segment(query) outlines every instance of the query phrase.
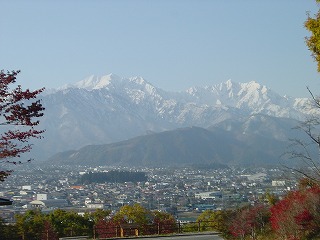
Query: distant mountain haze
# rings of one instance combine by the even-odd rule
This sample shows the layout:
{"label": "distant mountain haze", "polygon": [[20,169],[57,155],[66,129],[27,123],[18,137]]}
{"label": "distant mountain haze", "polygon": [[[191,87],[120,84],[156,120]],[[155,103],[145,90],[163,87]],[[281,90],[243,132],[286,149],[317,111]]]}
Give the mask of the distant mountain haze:
{"label": "distant mountain haze", "polygon": [[105,165],[114,166],[126,166],[135,167],[139,166],[144,167],[186,166],[206,164],[243,165],[270,165],[279,163],[279,158],[286,146],[287,142],[256,135],[248,135],[241,137],[234,135],[232,132],[221,129],[215,129],[209,130],[197,127],[191,127],[157,133],[139,137],[117,143],[102,145],[89,145],[74,151],[70,151],[59,153],[50,158],[49,161],[56,164],[73,164],[91,166]]}
{"label": "distant mountain haze", "polygon": [[[262,161],[257,159],[254,152],[245,151],[249,143],[256,144],[255,151],[259,150],[258,141],[263,142],[264,146],[278,145],[272,150],[266,151],[265,158],[272,158],[276,162],[277,149],[284,145],[289,136],[294,136],[291,127],[297,126],[297,121],[303,119],[307,115],[315,113],[306,98],[293,98],[279,95],[265,86],[253,81],[246,83],[235,83],[230,80],[214,86],[200,87],[195,87],[179,92],[168,92],[158,88],[140,77],[124,78],[112,74],[101,77],[91,76],[84,80],[77,83],[48,91],[41,96],[43,104],[46,108],[40,127],[46,130],[43,140],[35,142],[33,153],[36,159],[45,160],[49,158],[53,162],[63,161],[67,155],[71,162],[116,164],[133,165],[137,164],[148,165],[174,164],[215,161],[233,163]],[[92,146],[99,156],[93,157],[90,153]],[[79,157],[70,157],[69,153]]]}

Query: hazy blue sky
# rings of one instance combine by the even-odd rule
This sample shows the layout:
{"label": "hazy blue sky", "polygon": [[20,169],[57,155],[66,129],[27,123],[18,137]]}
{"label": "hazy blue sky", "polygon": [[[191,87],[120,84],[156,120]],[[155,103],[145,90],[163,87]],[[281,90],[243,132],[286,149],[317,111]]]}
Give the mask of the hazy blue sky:
{"label": "hazy blue sky", "polygon": [[33,89],[43,87],[54,88],[81,80],[93,74],[101,76],[110,73],[114,73],[122,77],[141,76],[154,85],[166,90],[184,90],[191,86],[213,85],[230,79],[235,82],[246,82],[254,80],[265,85],[283,95],[300,96],[307,96],[306,84],[320,94],[320,76],[316,71],[316,65],[311,57],[303,39],[309,34],[303,27],[307,10],[314,14],[318,7],[313,0],[135,0],[62,0],[58,1],[32,0],[24,1],[0,0],[0,68],[5,70],[22,69],[18,80],[22,85]]}

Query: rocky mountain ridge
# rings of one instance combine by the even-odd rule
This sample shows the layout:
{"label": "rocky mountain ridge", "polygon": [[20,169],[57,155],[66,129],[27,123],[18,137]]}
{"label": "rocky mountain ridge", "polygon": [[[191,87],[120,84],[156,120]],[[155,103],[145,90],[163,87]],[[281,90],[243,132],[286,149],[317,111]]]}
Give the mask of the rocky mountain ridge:
{"label": "rocky mountain ridge", "polygon": [[142,135],[180,128],[195,126],[203,128],[207,128],[231,119],[246,119],[253,115],[261,114],[278,118],[285,118],[299,120],[303,119],[305,115],[313,113],[313,109],[308,106],[308,99],[283,97],[268,88],[253,81],[246,83],[236,83],[229,80],[223,83],[208,87],[195,87],[179,92],[168,92],[158,88],[140,77],[122,78],[112,74],[101,77],[92,76],[75,84],[64,86],[58,89],[49,91],[42,96],[43,104],[47,108],[40,127],[46,130],[45,139],[36,143],[33,152],[43,160],[58,152],[82,147],[91,144],[106,144],[121,141]]}

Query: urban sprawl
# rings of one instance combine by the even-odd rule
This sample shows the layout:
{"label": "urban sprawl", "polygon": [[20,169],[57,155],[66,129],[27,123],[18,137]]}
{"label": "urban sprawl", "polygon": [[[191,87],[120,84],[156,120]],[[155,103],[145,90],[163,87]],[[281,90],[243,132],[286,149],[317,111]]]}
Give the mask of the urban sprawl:
{"label": "urban sprawl", "polygon": [[137,203],[151,210],[158,210],[173,214],[179,222],[194,221],[201,212],[208,210],[232,209],[262,201],[266,201],[266,194],[270,193],[280,197],[289,191],[296,188],[298,176],[295,176],[294,172],[285,172],[277,168],[262,168],[250,169],[239,168],[217,169],[174,168],[168,169],[163,168],[125,169],[127,171],[145,172],[148,180],[144,182],[102,183],[78,184],[81,176],[90,172],[105,172],[118,169],[105,167],[98,167],[50,166],[33,168],[24,166],[17,170],[2,183],[0,189],[0,198],[13,200],[13,205],[0,207],[3,219],[9,222],[15,222],[14,216],[18,213],[23,213],[30,209],[40,208],[42,212],[49,212],[58,208],[75,211],[82,214],[100,209],[107,209],[114,213],[121,207],[125,205],[131,205]]}

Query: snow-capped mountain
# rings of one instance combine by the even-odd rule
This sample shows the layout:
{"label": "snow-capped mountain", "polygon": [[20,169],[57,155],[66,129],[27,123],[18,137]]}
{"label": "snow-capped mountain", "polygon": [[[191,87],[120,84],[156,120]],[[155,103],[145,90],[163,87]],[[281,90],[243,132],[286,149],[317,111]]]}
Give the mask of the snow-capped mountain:
{"label": "snow-capped mountain", "polygon": [[308,108],[309,100],[305,98],[292,98],[284,96],[284,97],[254,81],[246,83],[235,83],[230,80],[214,86],[197,88],[191,88],[186,91],[194,100],[199,104],[223,105],[221,106],[236,108],[248,114],[256,114],[261,113],[273,116],[300,119],[306,114],[310,114],[313,110]]}
{"label": "snow-capped mountain", "polygon": [[183,127],[195,126],[207,128],[229,119],[243,119],[258,114],[262,114],[275,117],[302,120],[306,114],[312,113],[313,109],[308,106],[308,99],[296,99],[288,97],[283,97],[256,82],[236,83],[230,80],[214,86],[206,87],[194,87],[182,92],[167,92],[154,86],[141,77],[124,78],[111,74],[102,77],[92,76],[74,84],[64,86],[53,91],[49,91],[42,96],[43,103],[46,109],[44,117],[40,126],[46,130],[45,139],[37,142],[34,148],[35,152],[41,152],[41,158],[45,159],[55,153],[71,149],[77,149],[88,144],[104,144],[127,139],[152,132],[158,132]]}

